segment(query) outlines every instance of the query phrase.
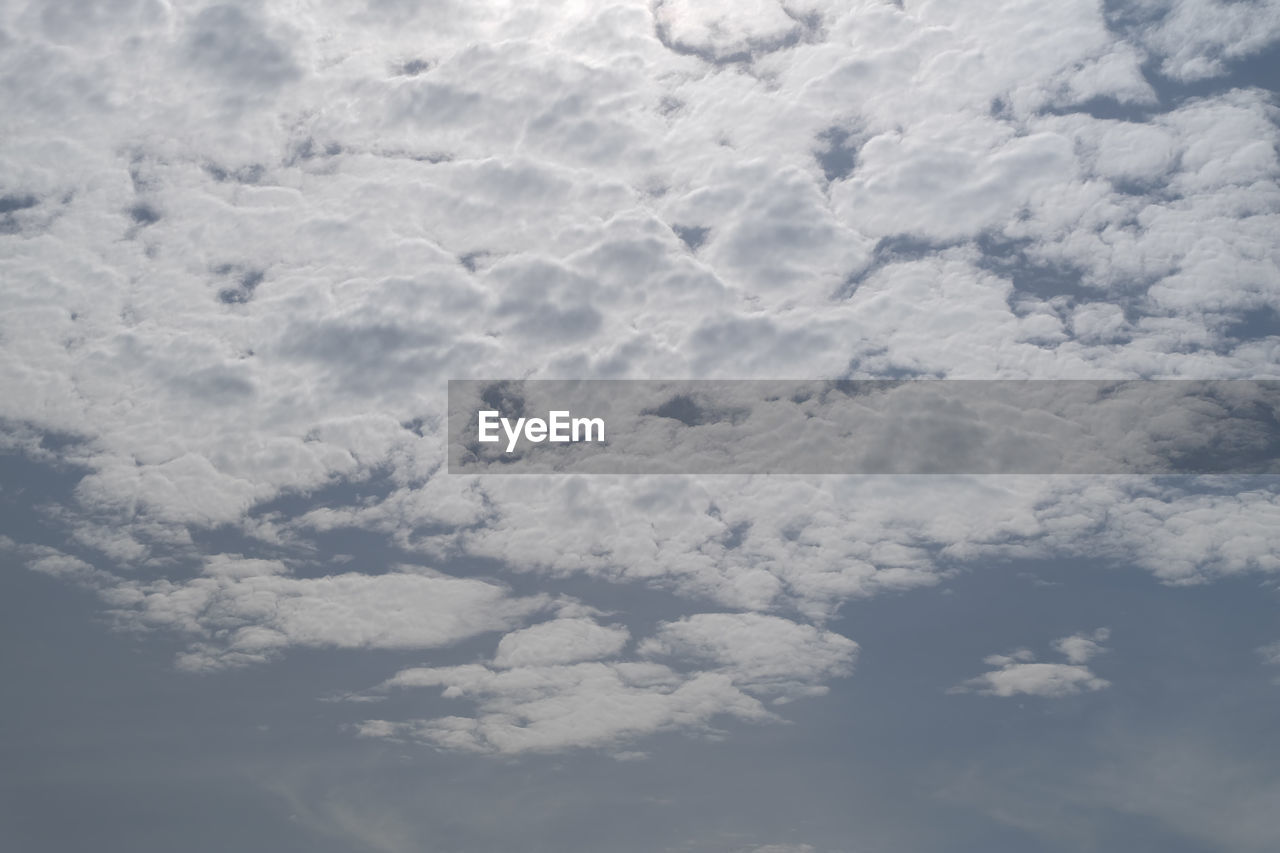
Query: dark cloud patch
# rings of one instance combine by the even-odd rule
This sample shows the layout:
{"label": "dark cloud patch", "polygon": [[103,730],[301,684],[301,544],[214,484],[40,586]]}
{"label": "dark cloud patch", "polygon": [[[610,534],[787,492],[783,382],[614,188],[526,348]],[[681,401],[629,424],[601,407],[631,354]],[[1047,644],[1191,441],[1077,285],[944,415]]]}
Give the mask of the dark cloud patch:
{"label": "dark cloud patch", "polygon": [[432,347],[448,339],[442,334],[416,329],[410,329],[389,323],[376,323],[351,325],[329,322],[301,330],[288,341],[284,348],[285,353],[328,362],[355,364],[375,375],[378,371],[377,366],[399,353],[424,347]]}
{"label": "dark cloud patch", "polygon": [[1010,104],[1003,98],[997,97],[992,99],[989,109],[989,113],[992,118],[1004,120],[1013,120],[1015,117]]}
{"label": "dark cloud patch", "polygon": [[16,234],[23,230],[25,217],[21,215],[23,211],[31,210],[39,205],[39,199],[34,195],[28,194],[11,194],[0,196],[0,234]]}
{"label": "dark cloud patch", "polygon": [[593,280],[566,269],[558,264],[539,260],[501,270],[497,275],[504,280],[504,296],[496,307],[495,315],[508,321],[507,331],[519,337],[544,340],[579,341],[594,335],[603,325],[603,316],[591,303],[591,296],[597,285]]}
{"label": "dark cloud patch", "polygon": [[823,171],[825,179],[829,182],[844,179],[852,173],[857,163],[857,142],[850,131],[833,125],[818,135],[818,140],[824,146],[815,151],[815,157]]}
{"label": "dark cloud patch", "polygon": [[421,416],[417,416],[401,423],[402,428],[412,433],[420,438],[424,438],[429,434],[434,433],[439,422],[439,418],[426,418]]}
{"label": "dark cloud patch", "polygon": [[519,390],[519,384],[511,382],[497,382],[485,388],[481,395],[481,401],[492,409],[500,412],[501,416],[511,418],[520,418],[526,415],[525,399]]}
{"label": "dark cloud patch", "polygon": [[31,194],[11,194],[0,196],[0,214],[8,214],[18,211],[28,209],[35,206],[39,203],[37,197]]}
{"label": "dark cloud patch", "polygon": [[254,394],[254,387],[250,381],[234,370],[223,366],[217,366],[197,371],[175,379],[172,383],[175,387],[192,396],[226,405],[235,405],[242,404]]}
{"label": "dark cloud patch", "polygon": [[225,304],[241,304],[249,302],[253,297],[257,288],[265,278],[265,271],[258,269],[243,269],[228,263],[215,268],[215,273],[225,276],[236,275],[236,286],[221,289],[218,294],[218,300]]}
{"label": "dark cloud patch", "polygon": [[724,65],[746,64],[751,62],[753,58],[751,51],[747,50],[740,50],[723,54],[717,53],[714,48],[709,45],[692,45],[675,38],[671,34],[668,27],[660,20],[655,20],[654,31],[657,38],[662,45],[674,53],[685,56],[692,56],[712,64],[726,66]]}
{"label": "dark cloud patch", "polygon": [[[500,381],[487,385],[480,393],[480,401],[490,410],[497,411],[499,416],[513,421],[525,417],[528,412],[525,398],[520,382]],[[494,458],[501,463],[512,463],[522,457],[523,453],[493,455],[486,451],[485,445],[474,439],[467,441],[464,449],[468,455],[477,459],[488,457]],[[476,435],[478,424],[478,412],[472,414],[466,428],[467,436]]]}
{"label": "dark cloud patch", "polygon": [[743,407],[728,407],[711,405],[706,401],[689,394],[677,394],[657,407],[641,410],[640,415],[648,415],[675,420],[687,426],[693,427],[707,424],[724,422],[738,424],[744,421],[750,414],[750,410]]}
{"label": "dark cloud patch", "polygon": [[[937,379],[944,378],[944,373],[937,371],[930,371],[896,361],[886,347],[874,346],[850,359],[838,384],[861,381],[851,377],[871,377],[876,380]],[[798,403],[804,400],[792,400]]]}
{"label": "dark cloud patch", "polygon": [[150,204],[141,202],[132,206],[128,211],[131,218],[136,224],[143,227],[151,225],[159,221],[161,216],[158,210]]}
{"label": "dark cloud patch", "polygon": [[1151,179],[1110,179],[1111,186],[1117,192],[1125,195],[1164,200],[1173,200],[1180,197],[1179,193],[1169,191],[1166,177]]}
{"label": "dark cloud patch", "polygon": [[884,237],[878,241],[873,251],[874,264],[878,266],[893,263],[900,263],[920,260],[931,256],[937,252],[947,248],[950,244],[908,234],[898,234]]}
{"label": "dark cloud patch", "polygon": [[428,382],[433,382],[447,366],[475,357],[475,349],[464,343],[455,343],[453,334],[435,325],[420,322],[410,326],[382,320],[334,321],[301,324],[291,329],[279,350],[282,355],[323,365],[330,377],[349,393],[364,395],[394,388],[401,395]]}
{"label": "dark cloud patch", "polygon": [[341,144],[332,140],[321,145],[313,137],[309,136],[292,144],[289,148],[285,160],[286,165],[296,165],[300,162],[311,160],[320,157],[332,157],[342,154],[343,148]]}
{"label": "dark cloud patch", "polygon": [[139,150],[133,153],[128,172],[133,189],[135,193],[142,193],[155,189],[158,185],[158,180],[154,172],[155,163],[149,159],[145,153]]}
{"label": "dark cloud patch", "polygon": [[433,68],[435,63],[429,60],[419,58],[415,58],[401,64],[395,69],[397,75],[402,76],[416,76],[426,72]]}
{"label": "dark cloud patch", "polygon": [[693,398],[687,395],[677,395],[656,408],[642,410],[641,414],[650,415],[677,420],[687,426],[696,426],[707,422],[706,413]]}
{"label": "dark cloud patch", "polygon": [[750,520],[744,520],[731,525],[720,541],[722,546],[727,550],[733,550],[739,548],[745,541],[748,533],[753,525]]}
{"label": "dark cloud patch", "polygon": [[695,226],[687,226],[673,225],[672,230],[691,251],[697,251],[704,243],[711,230],[709,227]]}
{"label": "dark cloud patch", "polygon": [[820,400],[824,401],[832,394],[838,394],[850,398],[881,396],[891,392],[903,383],[894,381],[841,379],[827,383],[819,396]]}
{"label": "dark cloud patch", "polygon": [[300,76],[300,71],[289,49],[269,36],[260,22],[237,7],[229,5],[215,5],[202,10],[190,24],[186,42],[186,56],[193,64],[239,87],[256,90],[276,88]]}
{"label": "dark cloud patch", "polygon": [[[31,11],[38,12],[41,31],[51,42],[62,45],[91,43],[102,44],[104,36],[116,28],[132,33],[145,30],[163,22],[166,10],[154,0],[98,0],[88,3],[77,0],[43,0],[31,7]],[[5,42],[0,33],[0,46]]]}
{"label": "dark cloud patch", "polygon": [[546,301],[538,301],[515,298],[502,303],[496,311],[496,315],[516,318],[510,330],[517,335],[526,338],[546,338],[567,341],[584,339],[596,333],[603,326],[603,315],[591,305],[562,306]]}
{"label": "dark cloud patch", "polygon": [[803,13],[782,4],[782,11],[800,26],[807,40],[813,42],[820,41],[825,35],[823,15],[815,9]]}
{"label": "dark cloud patch", "polygon": [[265,174],[265,168],[259,164],[250,164],[233,169],[229,169],[213,163],[209,163],[204,166],[205,171],[215,180],[219,182],[231,181],[243,184],[257,184]]}

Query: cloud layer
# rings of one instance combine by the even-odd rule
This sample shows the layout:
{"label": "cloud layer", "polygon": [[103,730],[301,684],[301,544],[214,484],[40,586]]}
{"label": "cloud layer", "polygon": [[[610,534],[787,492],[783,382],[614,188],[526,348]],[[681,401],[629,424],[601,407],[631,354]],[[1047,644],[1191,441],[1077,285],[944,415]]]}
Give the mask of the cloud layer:
{"label": "cloud layer", "polygon": [[[611,747],[651,732],[776,719],[773,702],[812,694],[849,672],[857,646],[823,626],[850,599],[933,585],[994,558],[1080,555],[1134,565],[1171,584],[1280,571],[1280,495],[1272,482],[973,479],[570,478],[483,483],[444,475],[444,380],[459,377],[1274,377],[1280,360],[1280,137],[1272,94],[1232,75],[1280,41],[1276,3],[1004,3],[997,11],[951,3],[595,3],[554,9],[535,3],[338,2],[300,7],[127,0],[96,8],[63,1],[0,8],[0,252],[3,446],[78,472],[74,493],[39,511],[63,545],[10,544],[35,569],[90,585],[123,627],[168,630],[186,645],[178,663],[196,669],[265,662],[296,648],[432,649],[499,635],[490,661],[401,671],[385,687],[440,687],[473,704],[453,718],[367,722],[362,731],[479,752]],[[659,588],[686,600],[686,612],[645,630],[597,621],[593,604],[441,569],[469,559],[533,586],[578,578]],[[1065,664],[1001,659],[971,687],[1003,695],[1093,690],[1104,684],[1085,665],[1096,637],[1061,640]],[[396,551],[393,559],[343,564],[320,543],[336,533],[370,535]]]}

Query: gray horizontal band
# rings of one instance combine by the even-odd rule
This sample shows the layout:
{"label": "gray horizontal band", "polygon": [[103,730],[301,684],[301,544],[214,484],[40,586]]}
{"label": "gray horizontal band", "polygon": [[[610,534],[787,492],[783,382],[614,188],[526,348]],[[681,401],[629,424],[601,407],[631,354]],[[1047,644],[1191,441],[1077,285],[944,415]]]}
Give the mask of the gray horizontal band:
{"label": "gray horizontal band", "polygon": [[500,475],[562,473],[599,474],[1280,474],[1280,380],[676,380],[450,380],[448,470],[452,473]]}

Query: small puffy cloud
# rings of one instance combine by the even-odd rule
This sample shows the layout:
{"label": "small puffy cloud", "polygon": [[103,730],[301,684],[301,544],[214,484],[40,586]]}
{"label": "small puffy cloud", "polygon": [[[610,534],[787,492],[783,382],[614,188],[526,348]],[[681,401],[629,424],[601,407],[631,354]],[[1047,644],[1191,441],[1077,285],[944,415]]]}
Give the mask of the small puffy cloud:
{"label": "small puffy cloud", "polygon": [[1259,647],[1257,651],[1263,662],[1269,665],[1280,666],[1280,641]]}
{"label": "small puffy cloud", "polygon": [[1104,650],[1100,644],[1109,637],[1109,629],[1101,628],[1091,634],[1077,634],[1055,640],[1052,646],[1068,659],[1069,663],[1047,663],[1035,662],[1033,653],[1026,649],[1020,649],[1010,654],[988,656],[983,662],[999,668],[966,681],[949,691],[955,693],[973,692],[1000,697],[1023,695],[1057,698],[1107,688],[1110,682],[1097,676],[1082,664]]}
{"label": "small puffy cloud", "polygon": [[1082,664],[1106,650],[1100,645],[1109,638],[1109,629],[1101,628],[1090,634],[1076,634],[1056,640],[1053,644],[1053,648],[1065,656],[1071,664]]}
{"label": "small puffy cloud", "polygon": [[1007,664],[998,670],[987,673],[965,682],[958,692],[972,691],[995,696],[1008,697],[1020,694],[1049,697],[1061,697],[1077,694],[1084,690],[1095,691],[1109,686],[1110,682],[1097,677],[1085,667],[1065,664],[1031,662]]}

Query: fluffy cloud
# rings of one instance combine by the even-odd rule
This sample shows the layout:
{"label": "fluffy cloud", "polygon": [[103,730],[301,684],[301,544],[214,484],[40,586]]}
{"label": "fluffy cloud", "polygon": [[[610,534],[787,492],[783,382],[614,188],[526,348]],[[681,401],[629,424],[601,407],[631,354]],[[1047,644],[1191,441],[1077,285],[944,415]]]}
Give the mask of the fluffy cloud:
{"label": "fluffy cloud", "polygon": [[1178,0],[1172,3],[1158,3],[1153,0],[1138,0],[1119,8],[1118,13],[1130,22],[1135,33],[1149,49],[1162,58],[1160,71],[1178,80],[1196,80],[1226,74],[1228,62],[1256,54],[1280,40],[1280,4],[1272,0],[1260,0],[1243,4],[1220,0]]}
{"label": "fluffy cloud", "polygon": [[443,686],[446,698],[469,698],[478,704],[477,716],[455,716],[404,722],[368,720],[358,729],[363,736],[408,738],[452,750],[494,752],[551,751],[575,747],[609,747],[625,740],[665,730],[711,731],[711,721],[722,716],[757,722],[775,719],[757,700],[734,687],[727,675],[701,672],[685,677],[662,665],[639,663],[582,663],[556,667],[536,667],[498,672],[479,666],[402,671],[388,685],[412,687]]}
{"label": "fluffy cloud", "polygon": [[766,614],[719,614],[696,614],[661,626],[654,636],[645,639],[638,648],[641,654],[654,657],[672,656],[716,665],[719,671],[729,674],[736,684],[756,693],[780,693],[783,699],[793,695],[826,693],[823,681],[851,673],[858,647],[854,641],[833,633]]}
{"label": "fluffy cloud", "polygon": [[620,626],[606,627],[586,618],[566,618],[543,623],[504,635],[499,644],[493,660],[494,666],[501,668],[561,664],[612,657],[618,654],[629,641],[629,631]]}
{"label": "fluffy cloud", "polygon": [[[383,574],[348,572],[317,577],[298,577],[281,561],[246,559],[234,554],[209,557],[200,576],[184,580],[143,580],[122,578],[52,548],[13,546],[34,570],[63,577],[95,590],[124,629],[170,631],[191,644],[176,660],[182,669],[202,670],[264,662],[292,647],[372,649],[428,649],[451,645],[480,634],[508,629],[557,604],[547,595],[514,596],[504,587],[492,582],[452,577],[418,567],[404,566]],[[558,604],[573,610],[572,601]]]}
{"label": "fluffy cloud", "polygon": [[1097,630],[1090,635],[1076,634],[1056,640],[1053,644],[1053,648],[1066,657],[1070,664],[1082,664],[1106,650],[1100,645],[1109,638],[1109,629],[1102,628]]}
{"label": "fluffy cloud", "polygon": [[[695,656],[698,676],[652,660],[614,661],[629,641],[622,629],[572,621],[505,640],[493,665],[449,675],[479,701],[479,716],[386,729],[477,749],[553,749],[591,731],[598,744],[680,725],[704,726],[718,714],[756,720],[794,663],[807,690],[842,673],[853,651],[820,627],[848,598],[935,584],[958,567],[992,555],[1082,555],[1129,562],[1175,583],[1205,582],[1227,574],[1280,571],[1273,485],[939,480],[579,479],[494,482],[443,475],[444,379],[464,376],[1276,377],[1276,113],[1257,89],[1204,88],[1204,96],[1161,100],[1142,70],[1149,58],[1168,78],[1208,80],[1276,41],[1275,3],[1177,2],[1166,14],[1143,3],[1107,17],[1098,3],[321,4],[305,16],[254,3],[10,4],[0,9],[0,384],[4,445],[73,464],[85,472],[65,504],[44,517],[66,533],[66,553],[23,551],[36,569],[97,587],[124,624],[174,629],[193,643],[185,666],[262,661],[292,646],[437,647],[485,632],[517,630],[551,602],[492,582],[347,566],[312,578],[317,538],[346,527],[372,531],[430,565],[456,556],[490,559],[504,572],[651,584],[737,611],[758,611],[812,621],[775,630],[799,644],[790,658],[733,659],[744,618],[677,620],[640,644],[654,654]],[[263,561],[194,563],[209,531],[234,531]],[[607,696],[629,710],[591,728],[565,697]],[[511,685],[542,666],[545,692],[527,697]],[[1050,670],[1020,669],[1001,683],[1042,683]],[[1053,676],[1082,690],[1093,676]]]}
{"label": "fluffy cloud", "polygon": [[1110,686],[1110,682],[1097,676],[1083,664],[1104,650],[1100,644],[1109,637],[1109,631],[1104,628],[1087,635],[1079,634],[1057,639],[1053,647],[1067,659],[1068,663],[1047,663],[1035,662],[1033,653],[1024,648],[1005,655],[993,655],[983,659],[985,663],[999,668],[971,679],[952,689],[951,692],[974,692],[1001,697],[1026,695],[1056,698],[1074,695],[1086,691],[1098,691]]}
{"label": "fluffy cloud", "polygon": [[[769,696],[777,703],[825,693],[824,681],[851,673],[858,645],[842,636],[777,617],[746,613],[705,613],[658,625],[656,633],[639,643],[637,660],[590,660],[617,656],[628,635],[620,628],[605,628],[586,618],[558,619],[504,635],[491,663],[446,667],[420,667],[403,670],[379,686],[378,691],[439,686],[445,698],[475,702],[475,714],[402,722],[369,719],[358,728],[363,737],[409,738],[453,750],[512,753],[582,747],[611,748],[624,741],[659,731],[713,732],[712,721],[720,717],[759,722],[778,720],[756,697]],[[680,668],[653,660],[659,657],[685,666]]]}

